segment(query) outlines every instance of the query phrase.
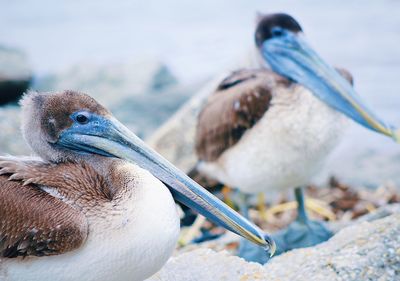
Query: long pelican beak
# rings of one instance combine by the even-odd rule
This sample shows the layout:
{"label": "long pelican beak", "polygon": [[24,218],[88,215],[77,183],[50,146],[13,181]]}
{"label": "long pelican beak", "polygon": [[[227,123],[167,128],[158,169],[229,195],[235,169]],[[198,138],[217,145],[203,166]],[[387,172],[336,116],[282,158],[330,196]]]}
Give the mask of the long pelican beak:
{"label": "long pelican beak", "polygon": [[212,221],[237,234],[265,248],[272,255],[275,251],[275,244],[271,237],[267,235],[260,229],[233,210],[198,184],[156,152],[149,147],[139,138],[117,120],[112,117],[97,116],[93,125],[86,126],[83,130],[78,126],[74,126],[62,132],[56,145],[84,153],[90,153],[99,154],[105,156],[121,158],[135,163],[141,167],[149,171],[168,186],[174,198],[208,218]]}
{"label": "long pelican beak", "polygon": [[353,89],[349,82],[342,77],[336,70],[325,62],[321,58],[307,43],[302,37],[302,33],[296,34],[287,30],[279,29],[281,36],[274,37],[264,41],[260,48],[261,54],[275,72],[305,86],[316,96],[329,105],[367,128],[391,137],[398,142],[400,141],[400,131],[387,124],[376,116]]}

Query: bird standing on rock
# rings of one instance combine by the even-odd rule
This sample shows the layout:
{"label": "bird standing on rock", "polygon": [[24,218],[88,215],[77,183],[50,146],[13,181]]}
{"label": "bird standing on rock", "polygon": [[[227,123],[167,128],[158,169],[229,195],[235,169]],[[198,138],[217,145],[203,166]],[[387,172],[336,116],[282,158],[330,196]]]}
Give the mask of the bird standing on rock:
{"label": "bird standing on rock", "polygon": [[179,219],[173,198],[189,206],[218,224],[260,245],[266,250],[274,251],[274,242],[258,228],[228,207],[147,146],[135,135],[114,118],[110,112],[86,94],[69,91],[51,94],[28,93],[22,100],[22,132],[29,145],[39,157],[0,157],[0,281],[26,280],[33,281],[91,280],[96,281],[143,280],[158,271],[172,253],[177,241],[179,232]]}
{"label": "bird standing on rock", "polygon": [[[399,132],[378,118],[364,103],[352,87],[352,77],[346,70],[336,70],[325,62],[305,41],[300,24],[290,15],[280,13],[264,15],[260,18],[255,33],[255,41],[263,67],[258,69],[244,69],[236,71],[223,80],[208,100],[199,115],[196,138],[196,150],[199,160],[197,167],[199,172],[226,185],[238,188],[241,192],[248,194],[295,188],[295,195],[298,206],[298,217],[287,229],[274,236],[278,246],[277,251],[282,252],[295,248],[314,245],[328,239],[332,234],[322,223],[310,220],[307,216],[301,187],[305,185],[321,166],[329,153],[336,145],[342,133],[346,119],[350,118],[367,128],[399,140]],[[240,255],[248,259],[263,262],[267,261],[262,257],[240,251]]]}

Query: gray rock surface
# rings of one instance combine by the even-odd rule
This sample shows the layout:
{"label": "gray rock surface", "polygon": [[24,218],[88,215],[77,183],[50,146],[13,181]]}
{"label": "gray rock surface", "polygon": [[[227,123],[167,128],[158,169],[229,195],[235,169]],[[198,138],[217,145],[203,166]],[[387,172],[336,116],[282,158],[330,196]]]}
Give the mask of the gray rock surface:
{"label": "gray rock surface", "polygon": [[0,105],[10,102],[18,101],[17,100],[28,87],[32,79],[32,72],[26,56],[22,51],[17,49],[0,46]]}
{"label": "gray rock surface", "polygon": [[65,90],[66,89],[77,90],[88,93],[101,103],[110,106],[120,102],[120,99],[152,92],[160,91],[177,84],[177,80],[165,64],[153,59],[143,59],[141,60],[133,60],[122,63],[104,64],[104,65],[87,62],[83,62],[73,66],[61,72],[46,76],[36,83],[35,88],[41,91]]}
{"label": "gray rock surface", "polygon": [[170,259],[163,269],[147,281],[177,281],[181,280],[192,281],[221,280],[230,281],[259,280],[290,281],[295,280],[300,281],[313,280],[320,281],[381,280],[394,281],[400,279],[400,212],[385,217],[376,220],[359,222],[341,230],[330,240],[315,247],[294,250],[274,258],[264,266],[254,263],[249,263],[240,258],[230,255],[226,252],[216,252],[209,249],[199,249],[179,255]]}
{"label": "gray rock surface", "polygon": [[182,170],[186,172],[193,168],[197,161],[196,155],[194,151],[194,141],[196,129],[197,117],[203,105],[206,101],[208,96],[214,91],[218,84],[225,75],[221,75],[206,85],[187,102],[161,126],[145,141],[167,159]]}
{"label": "gray rock surface", "polygon": [[68,89],[81,91],[89,94],[112,111],[115,116],[141,137],[147,136],[168,119],[170,115],[174,112],[189,98],[190,94],[197,91],[199,85],[180,85],[172,73],[166,65],[154,59],[144,59],[140,60],[103,65],[88,63],[82,63],[66,70],[60,73],[41,78],[33,87],[40,91],[58,91]]}
{"label": "gray rock surface", "polygon": [[188,99],[190,94],[195,91],[199,87],[196,85],[192,85],[184,86],[176,85],[156,93],[152,92],[147,92],[144,94],[122,98],[119,102],[108,107],[113,112],[116,117],[139,136],[143,138],[147,137],[162,124]]}

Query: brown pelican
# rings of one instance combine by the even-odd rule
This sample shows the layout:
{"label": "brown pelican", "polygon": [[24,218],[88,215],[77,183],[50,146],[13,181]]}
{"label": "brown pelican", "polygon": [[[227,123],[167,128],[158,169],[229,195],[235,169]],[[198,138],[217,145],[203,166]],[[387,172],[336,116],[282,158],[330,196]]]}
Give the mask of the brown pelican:
{"label": "brown pelican", "polygon": [[51,94],[28,93],[22,100],[22,130],[24,137],[32,149],[40,157],[0,157],[0,280],[94,280],[143,280],[159,270],[171,254],[177,241],[179,230],[179,221],[173,197],[226,228],[273,252],[274,242],[259,229],[221,202],[152,150],[111,115],[109,111],[87,95],[70,91]]}
{"label": "brown pelican", "polygon": [[236,187],[244,193],[254,193],[295,188],[295,196],[298,202],[298,219],[276,239],[279,252],[302,246],[309,246],[328,239],[331,234],[322,224],[308,220],[304,207],[303,195],[300,187],[305,185],[323,163],[327,155],[335,146],[342,132],[343,125],[348,117],[372,130],[398,139],[398,132],[377,118],[354,91],[351,85],[352,81],[351,75],[346,71],[337,71],[322,60],[314,50],[310,48],[304,39],[302,29],[297,21],[287,14],[270,14],[262,17],[258,23],[255,34],[255,40],[263,65],[270,66],[257,69],[244,69],[234,72],[222,81],[216,90],[209,98],[201,112],[198,119],[196,142],[196,151],[200,160],[197,168],[200,172],[229,186]]}

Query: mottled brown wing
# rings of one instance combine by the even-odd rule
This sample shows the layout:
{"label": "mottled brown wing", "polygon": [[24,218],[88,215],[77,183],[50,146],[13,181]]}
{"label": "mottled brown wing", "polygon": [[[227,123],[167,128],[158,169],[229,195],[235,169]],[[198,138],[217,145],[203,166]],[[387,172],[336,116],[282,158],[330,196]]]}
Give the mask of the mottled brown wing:
{"label": "mottled brown wing", "polygon": [[199,115],[196,134],[196,151],[200,160],[209,161],[214,161],[226,150],[237,143],[246,131],[255,125],[269,108],[274,89],[278,86],[289,86],[291,82],[267,69],[243,69],[232,73],[220,83],[216,90],[209,98]]}
{"label": "mottled brown wing", "polygon": [[79,211],[67,204],[43,191],[34,185],[31,184],[23,186],[21,181],[9,181],[7,176],[0,176],[0,256],[5,257],[12,258],[20,256],[40,256],[55,255],[67,252],[77,248],[85,241],[88,231],[88,227],[86,217]]}

